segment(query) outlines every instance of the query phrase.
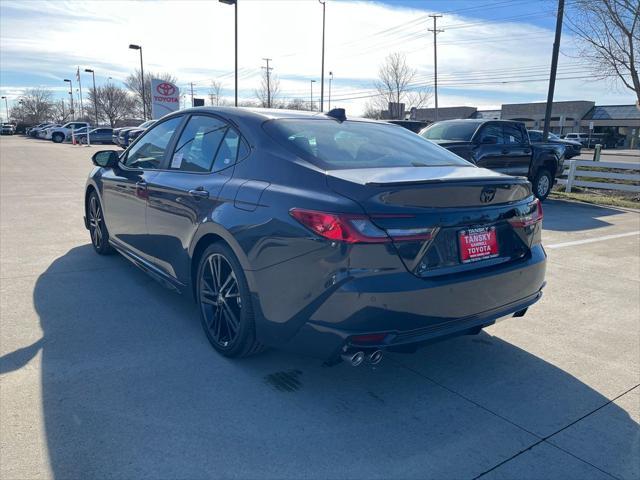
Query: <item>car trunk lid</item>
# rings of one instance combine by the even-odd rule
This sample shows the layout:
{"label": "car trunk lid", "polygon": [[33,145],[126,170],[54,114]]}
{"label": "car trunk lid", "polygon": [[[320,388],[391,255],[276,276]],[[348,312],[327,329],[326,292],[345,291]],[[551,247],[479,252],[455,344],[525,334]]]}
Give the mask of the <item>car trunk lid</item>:
{"label": "car trunk lid", "polygon": [[[388,232],[393,239],[395,249],[409,271],[419,276],[430,276],[457,273],[465,270],[479,268],[515,260],[527,254],[533,241],[539,238],[539,228],[530,225],[519,227],[514,220],[532,215],[534,204],[530,185],[525,179],[511,177],[478,167],[443,166],[439,167],[424,167],[336,170],[327,172],[327,179],[330,189],[357,202],[375,225]],[[464,244],[473,240],[481,240],[474,246],[489,249],[477,257]],[[418,239],[411,239],[411,232],[423,232],[430,228],[431,235],[423,235]],[[402,232],[406,235],[404,239],[396,232]]]}

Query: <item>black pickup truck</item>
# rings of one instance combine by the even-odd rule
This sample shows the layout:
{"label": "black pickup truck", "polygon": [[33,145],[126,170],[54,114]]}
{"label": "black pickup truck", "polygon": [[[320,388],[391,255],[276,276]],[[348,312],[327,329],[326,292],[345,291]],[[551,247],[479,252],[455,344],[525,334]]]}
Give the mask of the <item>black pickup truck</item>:
{"label": "black pickup truck", "polygon": [[501,120],[463,119],[437,122],[421,131],[420,135],[444,147],[476,165],[510,175],[527,177],[532,184],[534,193],[541,201],[548,196],[556,177],[562,172],[565,148],[562,144],[531,144],[525,125],[521,122]]}

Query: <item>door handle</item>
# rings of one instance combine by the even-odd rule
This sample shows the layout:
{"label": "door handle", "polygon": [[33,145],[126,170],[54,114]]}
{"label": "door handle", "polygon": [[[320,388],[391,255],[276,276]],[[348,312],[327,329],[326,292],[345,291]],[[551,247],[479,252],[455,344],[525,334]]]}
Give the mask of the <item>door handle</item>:
{"label": "door handle", "polygon": [[203,187],[199,187],[196,189],[192,189],[188,191],[189,195],[196,198],[209,198],[209,192],[205,190],[204,189]]}

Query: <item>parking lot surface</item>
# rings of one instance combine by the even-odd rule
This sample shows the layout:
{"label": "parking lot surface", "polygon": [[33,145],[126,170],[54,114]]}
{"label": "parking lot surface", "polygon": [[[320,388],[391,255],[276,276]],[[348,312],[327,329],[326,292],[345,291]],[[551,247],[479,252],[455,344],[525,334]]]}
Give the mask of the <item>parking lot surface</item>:
{"label": "parking lot surface", "polygon": [[480,334],[438,343],[411,355],[387,355],[380,365],[354,368],[344,364],[327,368],[314,359],[273,351],[243,360],[226,360],[215,353],[202,332],[193,300],[168,291],[119,256],[100,257],[94,253],[83,225],[83,189],[93,151],[106,148],[59,145],[18,136],[0,138],[0,477],[4,479],[61,478],[478,478],[640,478],[640,217],[637,212],[557,201],[545,202],[544,239],[549,257],[545,296],[522,318],[505,320]]}

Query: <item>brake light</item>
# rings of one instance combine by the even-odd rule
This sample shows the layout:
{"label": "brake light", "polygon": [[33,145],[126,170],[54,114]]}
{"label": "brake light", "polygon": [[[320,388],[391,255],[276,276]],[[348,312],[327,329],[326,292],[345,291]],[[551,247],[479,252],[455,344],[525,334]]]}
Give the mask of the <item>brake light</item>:
{"label": "brake light", "polygon": [[382,243],[391,240],[384,231],[378,228],[364,216],[337,214],[306,210],[294,208],[289,213],[302,224],[317,234],[327,239],[349,243]]}
{"label": "brake light", "polygon": [[[375,225],[368,216],[363,215],[328,213],[294,208],[290,210],[291,216],[318,235],[331,240],[349,243],[384,243],[392,241],[413,241],[428,240],[432,238],[435,229],[423,227],[415,228],[398,228],[383,230]],[[406,218],[411,216],[398,214],[398,218]],[[390,218],[395,216],[384,215],[385,218]]]}
{"label": "brake light", "polygon": [[544,216],[543,211],[542,205],[539,199],[535,199],[532,205],[531,212],[523,216],[520,216],[509,219],[509,223],[513,226],[518,228],[527,227],[533,225],[542,221]]}

